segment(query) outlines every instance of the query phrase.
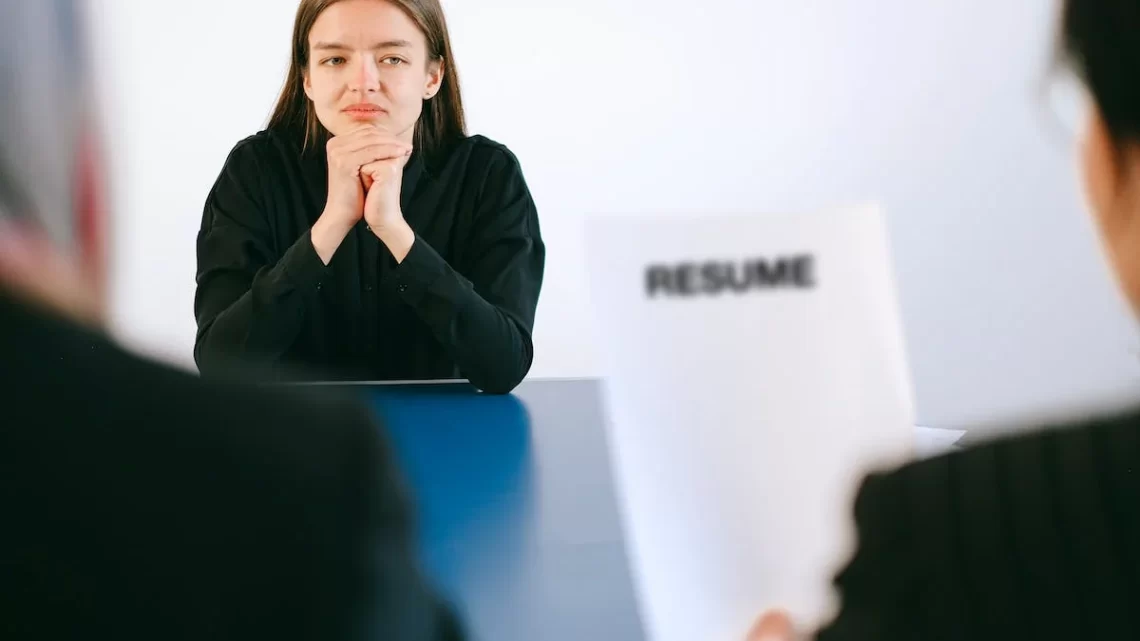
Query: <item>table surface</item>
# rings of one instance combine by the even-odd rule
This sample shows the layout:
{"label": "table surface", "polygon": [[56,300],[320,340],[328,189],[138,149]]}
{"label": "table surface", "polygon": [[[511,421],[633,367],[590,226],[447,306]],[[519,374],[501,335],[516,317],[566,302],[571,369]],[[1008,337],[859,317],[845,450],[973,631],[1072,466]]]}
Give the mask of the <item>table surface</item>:
{"label": "table surface", "polygon": [[467,384],[369,385],[360,388],[383,419],[416,503],[419,533],[425,566],[438,588],[456,605],[473,641],[641,641],[645,639],[624,544],[607,445],[598,381],[590,380],[525,381],[511,396],[481,395]]}
{"label": "table surface", "polygon": [[446,597],[456,604],[473,641],[640,641],[645,638],[637,607],[610,470],[597,381],[526,381],[510,396],[481,395],[465,384],[395,385],[369,386],[366,392],[382,416],[417,505],[421,544],[427,569]]}

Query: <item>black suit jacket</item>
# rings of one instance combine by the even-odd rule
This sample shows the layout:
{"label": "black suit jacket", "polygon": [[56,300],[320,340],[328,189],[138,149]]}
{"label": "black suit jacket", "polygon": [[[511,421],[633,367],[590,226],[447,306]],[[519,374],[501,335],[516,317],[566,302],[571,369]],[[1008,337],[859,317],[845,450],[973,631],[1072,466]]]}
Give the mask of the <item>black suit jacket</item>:
{"label": "black suit jacket", "polygon": [[298,389],[264,389],[199,379],[128,355],[100,336],[13,301],[0,292],[0,639],[218,640],[223,639],[420,641],[457,638],[458,631],[445,606],[435,597],[416,566],[409,506],[373,419],[363,407]]}
{"label": "black suit jacket", "polygon": [[843,603],[836,619],[817,634],[820,641],[888,640],[1140,639],[1140,413],[1122,413],[1109,418],[1006,438],[869,477],[860,490],[854,509],[859,541],[855,557],[836,579]]}

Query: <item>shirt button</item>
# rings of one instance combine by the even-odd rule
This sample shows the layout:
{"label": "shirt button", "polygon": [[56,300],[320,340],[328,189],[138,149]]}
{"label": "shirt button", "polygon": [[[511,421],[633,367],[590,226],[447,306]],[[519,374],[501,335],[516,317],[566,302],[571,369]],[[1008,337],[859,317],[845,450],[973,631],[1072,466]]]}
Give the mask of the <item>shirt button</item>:
{"label": "shirt button", "polygon": [[407,284],[400,284],[397,288],[399,292],[406,292],[407,288]]}
{"label": "shirt button", "polygon": [[316,284],[316,288],[319,292],[321,290],[322,286],[321,282]]}
{"label": "shirt button", "polygon": [[366,292],[371,292],[373,288],[374,287],[370,284],[366,284],[364,288]]}

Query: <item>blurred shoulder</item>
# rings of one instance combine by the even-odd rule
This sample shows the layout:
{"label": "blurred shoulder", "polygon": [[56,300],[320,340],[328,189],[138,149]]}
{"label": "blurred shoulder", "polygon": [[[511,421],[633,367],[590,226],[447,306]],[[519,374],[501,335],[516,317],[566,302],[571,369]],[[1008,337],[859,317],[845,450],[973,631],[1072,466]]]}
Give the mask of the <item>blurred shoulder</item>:
{"label": "blurred shoulder", "polygon": [[365,399],[345,392],[315,387],[258,385],[246,371],[206,378],[129,350],[97,331],[76,325],[52,313],[0,296],[0,343],[7,358],[0,396],[12,425],[17,427],[9,436],[32,443],[53,433],[68,435],[63,442],[70,448],[95,447],[111,458],[129,457],[132,452],[146,451],[175,460],[196,458],[232,461],[248,461],[280,469],[358,460],[362,453],[372,457],[382,445],[379,421]]}
{"label": "blurred shoulder", "polygon": [[990,503],[988,495],[1003,503],[1018,502],[1037,503],[1048,498],[1049,493],[1081,487],[1091,492],[1109,485],[1140,486],[1140,475],[1131,474],[1134,467],[1140,466],[1140,405],[1065,421],[1040,424],[1030,429],[1021,429],[945,454],[869,475],[860,489],[856,506],[857,515],[882,503],[895,503],[899,509],[917,509],[921,506],[945,505],[949,508]]}
{"label": "blurred shoulder", "polygon": [[171,436],[205,453],[203,458],[222,462],[227,470],[245,470],[250,478],[234,480],[243,484],[254,478],[267,487],[290,487],[301,491],[288,500],[308,511],[313,501],[326,504],[321,510],[346,510],[356,494],[348,488],[372,488],[365,491],[396,495],[404,491],[398,465],[383,433],[379,412],[370,404],[363,389],[358,393],[319,385],[260,383],[243,370],[232,369],[229,375],[214,371],[208,379],[150,362],[135,362],[136,372],[121,379],[120,385],[131,385],[151,399],[146,407],[137,406],[130,411],[129,421],[140,425],[159,418],[180,435]]}
{"label": "blurred shoulder", "polygon": [[258,383],[258,379],[237,368],[227,373],[214,373],[207,379],[151,362],[141,361],[136,377],[165,408],[155,408],[175,420],[192,422],[191,428],[239,455],[261,457],[269,453],[280,457],[282,462],[308,466],[307,460],[319,464],[342,463],[367,449],[379,448],[381,444],[379,419],[362,397],[340,389],[318,386]]}
{"label": "blurred shoulder", "polygon": [[[844,602],[840,612],[816,637],[822,641],[871,638],[918,638],[936,631],[940,638],[1014,638],[1036,611],[1049,611],[1051,628],[1077,630],[1086,626],[1088,611],[1069,607],[1086,594],[1127,594],[1136,522],[1140,522],[1140,475],[1133,473],[1140,462],[1140,411],[1133,409],[1038,427],[1032,431],[1006,435],[950,453],[869,475],[859,489],[854,508],[857,543],[855,554],[834,578]],[[1127,611],[1109,598],[1097,603],[1096,620]],[[1018,610],[1028,603],[1037,609]]]}

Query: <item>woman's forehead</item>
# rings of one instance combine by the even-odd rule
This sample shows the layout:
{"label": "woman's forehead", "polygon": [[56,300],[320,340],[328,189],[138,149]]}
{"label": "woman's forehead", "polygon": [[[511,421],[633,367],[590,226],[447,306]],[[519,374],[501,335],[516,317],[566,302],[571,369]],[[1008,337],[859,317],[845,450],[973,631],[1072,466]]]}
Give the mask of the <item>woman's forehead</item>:
{"label": "woman's forehead", "polygon": [[309,45],[314,49],[329,48],[333,45],[354,50],[397,48],[404,46],[410,48],[425,46],[425,39],[418,26],[399,6],[384,0],[342,0],[324,10],[314,23],[309,34]]}

